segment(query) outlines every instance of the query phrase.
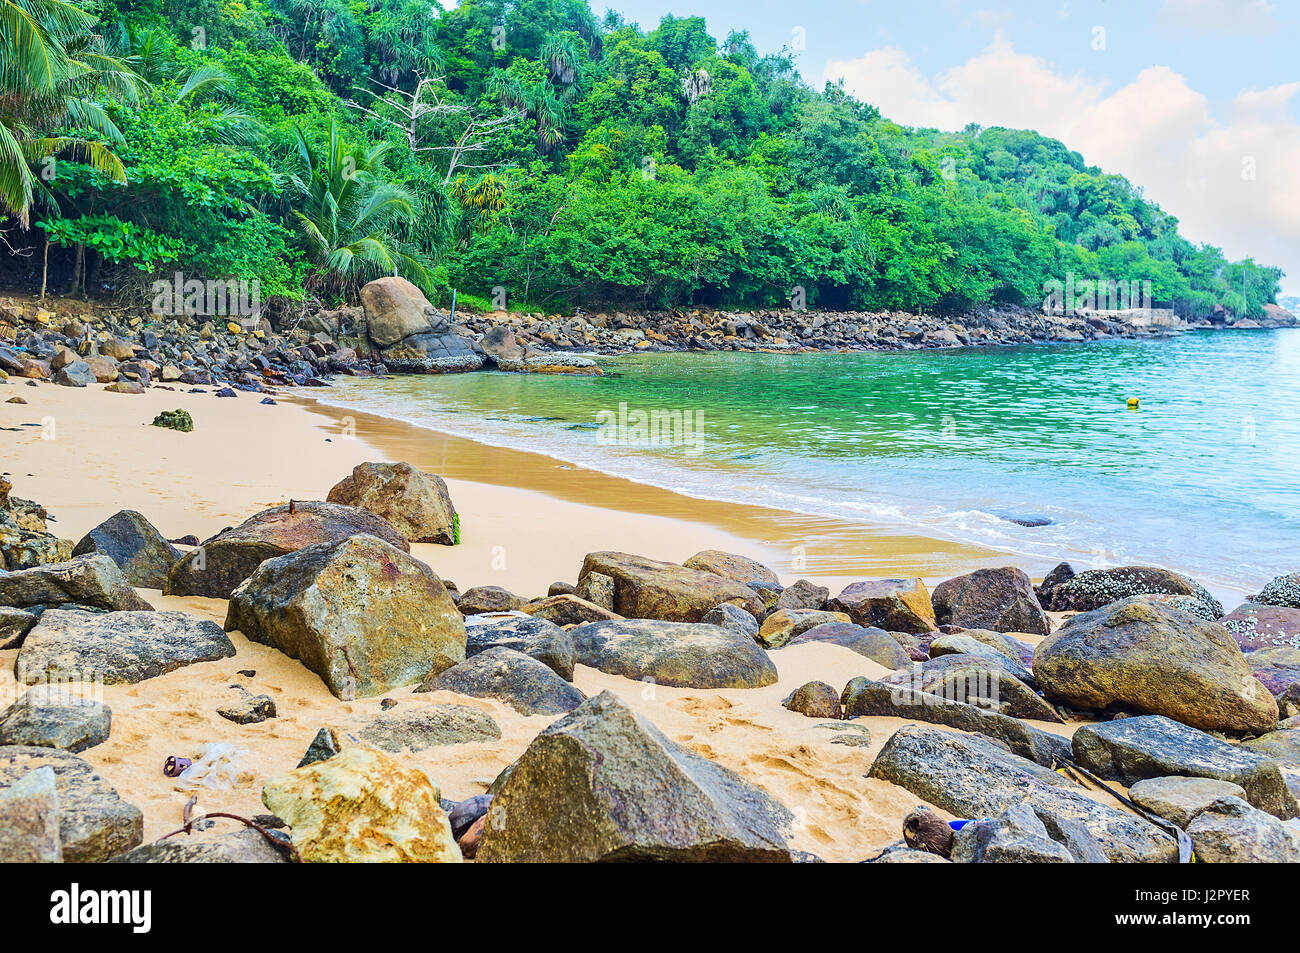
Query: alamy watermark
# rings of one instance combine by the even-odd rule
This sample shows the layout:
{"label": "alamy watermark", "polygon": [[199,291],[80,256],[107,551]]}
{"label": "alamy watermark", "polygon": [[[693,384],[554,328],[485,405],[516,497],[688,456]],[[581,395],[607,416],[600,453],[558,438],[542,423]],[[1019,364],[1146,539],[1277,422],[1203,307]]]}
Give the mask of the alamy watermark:
{"label": "alamy watermark", "polygon": [[1068,272],[1064,282],[1054,279],[1043,282],[1043,291],[1047,296],[1042,304],[1046,313],[1069,313],[1082,311],[1148,309],[1154,308],[1152,296],[1152,284],[1150,280],[1117,281],[1105,278],[1089,279],[1076,279],[1074,272]]}
{"label": "alamy watermark", "polygon": [[239,318],[241,324],[255,323],[260,317],[262,304],[259,280],[239,279],[186,279],[183,272],[176,271],[170,280],[155,280],[151,287],[151,312],[157,316],[189,315],[194,316],[219,316]]}
{"label": "alamy watermark", "polygon": [[600,425],[596,436],[599,445],[642,448],[649,447],[665,447],[684,448],[689,455],[698,455],[704,450],[704,416],[702,410],[664,409],[629,409],[627,402],[621,402],[616,410],[603,410],[596,414]]}

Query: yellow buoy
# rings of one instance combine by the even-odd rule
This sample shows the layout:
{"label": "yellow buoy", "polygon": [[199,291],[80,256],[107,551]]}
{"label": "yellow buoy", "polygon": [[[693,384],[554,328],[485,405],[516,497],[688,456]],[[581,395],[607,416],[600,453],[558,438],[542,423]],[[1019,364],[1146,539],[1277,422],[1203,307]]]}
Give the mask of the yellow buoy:
{"label": "yellow buoy", "polygon": [[1139,406],[1139,399],[1134,397],[1130,397],[1127,401],[1127,405],[1129,409],[1137,409]]}

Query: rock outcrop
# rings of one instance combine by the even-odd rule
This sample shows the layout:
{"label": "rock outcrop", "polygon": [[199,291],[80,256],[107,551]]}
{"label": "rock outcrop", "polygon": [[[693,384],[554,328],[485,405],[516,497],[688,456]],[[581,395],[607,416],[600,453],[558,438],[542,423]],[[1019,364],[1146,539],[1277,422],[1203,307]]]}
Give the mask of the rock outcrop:
{"label": "rock outcrop", "polygon": [[1258,733],[1270,730],[1278,723],[1277,702],[1252,675],[1239,647],[1223,626],[1159,606],[1138,595],[1071,618],[1038,646],[1033,665],[1034,675],[1047,698],[1076,709],[1101,710],[1116,708],[1150,714],[1159,714],[1206,731]]}
{"label": "rock outcrop", "polygon": [[426,565],[384,540],[363,535],[314,545],[266,561],[231,595],[225,629],[239,631],[252,641],[275,647],[320,676],[332,693],[341,698],[377,695],[396,687],[416,683],[465,659],[466,634],[462,618],[438,576]]}
{"label": "rock outcrop", "polygon": [[408,541],[452,545],[456,542],[458,518],[445,482],[440,476],[421,472],[408,463],[364,463],[356,466],[350,475],[330,489],[326,501],[361,508],[381,517]]}
{"label": "rock outcrop", "polygon": [[704,861],[790,861],[784,833],[794,818],[783,805],[728,770],[672,742],[649,722],[634,713],[607,691],[557,721],[534,739],[492,801],[477,857],[479,862]]}

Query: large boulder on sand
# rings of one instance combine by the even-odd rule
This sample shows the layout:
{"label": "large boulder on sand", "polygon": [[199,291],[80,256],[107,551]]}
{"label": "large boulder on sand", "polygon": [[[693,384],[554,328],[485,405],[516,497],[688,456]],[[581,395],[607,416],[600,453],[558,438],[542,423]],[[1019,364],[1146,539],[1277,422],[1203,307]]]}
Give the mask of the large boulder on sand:
{"label": "large boulder on sand", "polygon": [[170,570],[166,591],[167,595],[196,595],[225,599],[266,560],[318,544],[339,541],[355,535],[375,536],[408,553],[410,543],[382,517],[361,508],[326,502],[297,502],[263,510],[238,526],[224,530],[187,555]]}
{"label": "large boulder on sand", "polygon": [[699,623],[678,623],[647,619],[587,623],[571,630],[576,661],[604,672],[672,687],[695,688],[755,688],[773,684],[777,679],[777,670],[767,655],[752,639],[727,628]]}
{"label": "large boulder on sand", "polygon": [[74,754],[49,747],[0,746],[0,796],[36,769],[47,767],[53,770],[57,801],[59,833],[63,861],[71,863],[92,863],[102,861],[138,846],[143,837],[143,815],[139,809],[121,799],[116,791],[90,764]]}
{"label": "large boulder on sand", "polygon": [[697,622],[708,612],[721,603],[733,603],[759,618],[766,607],[760,597],[749,587],[717,574],[638,556],[615,552],[596,552],[586,555],[579,577],[579,587],[589,573],[601,573],[614,579],[614,612],[629,619],[654,619],[679,622]]}
{"label": "large boulder on sand", "polygon": [[1182,602],[1184,610],[1207,620],[1218,619],[1223,613],[1222,606],[1202,586],[1182,575],[1162,568],[1142,566],[1128,566],[1116,568],[1088,570],[1074,575],[1054,587],[1046,594],[1048,599],[1047,609],[1051,611],[1091,611],[1132,596],[1146,594],[1190,597]]}
{"label": "large boulder on sand", "polygon": [[39,684],[33,686],[16,701],[0,713],[0,745],[21,745],[57,748],[75,753],[107,741],[111,730],[111,708],[67,685],[53,684]]}
{"label": "large boulder on sand", "polygon": [[365,312],[369,342],[384,363],[393,370],[420,373],[452,373],[479,369],[483,364],[483,357],[474,352],[467,341],[452,333],[448,316],[432,307],[421,291],[407,280],[398,276],[388,276],[368,283],[361,290],[361,302]]}
{"label": "large boulder on sand", "polygon": [[959,818],[991,818],[1019,803],[1028,802],[1055,840],[1062,840],[1070,823],[1082,824],[1112,862],[1174,862],[1179,854],[1176,842],[1160,828],[1132,814],[1094,801],[1079,785],[1050,769],[1012,754],[991,740],[918,725],[905,725],[886,742],[867,776],[897,784],[925,801]]}
{"label": "large boulder on sand", "polygon": [[178,611],[118,612],[101,613],[74,609],[52,609],[44,612],[25,640],[13,667],[19,681],[28,685],[40,681],[99,681],[105,684],[132,684],[172,672],[188,665],[235,656],[235,647],[217,623]]}
{"label": "large boulder on sand", "polygon": [[362,745],[348,746],[331,758],[305,765],[266,782],[261,797],[267,808],[289,825],[291,839],[304,862],[430,862],[457,863],[463,861],[440,801],[440,791],[426,773],[397,756]]}
{"label": "large boulder on sand", "polygon": [[0,574],[0,605],[19,608],[39,606],[80,605],[116,611],[132,610],[149,611],[153,607],[136,593],[117,564],[107,556],[97,554],[78,557],[69,561],[42,565]]}
{"label": "large boulder on sand", "polygon": [[929,592],[919,578],[905,579],[876,579],[852,583],[837,596],[826,603],[826,610],[844,612],[858,625],[908,633],[921,633],[936,629],[937,625]]}
{"label": "large boulder on sand", "polygon": [[145,517],[136,511],[122,510],[95,527],[79,541],[73,551],[74,556],[97,553],[108,556],[119,566],[132,586],[162,590],[166,585],[168,570],[183,557],[181,552],[171,545]]}
{"label": "large boulder on sand", "polygon": [[558,714],[573,710],[587,697],[540,661],[509,648],[495,647],[481,652],[446,670],[431,676],[417,688],[415,692],[448,691],[472,697],[491,698],[501,701],[523,715]]}
{"label": "large boulder on sand", "polygon": [[1128,787],[1141,780],[1177,775],[1226,781],[1239,785],[1252,805],[1285,820],[1296,815],[1296,802],[1287,787],[1278,763],[1253,751],[1226,743],[1205,733],[1162,716],[1139,716],[1081,726],[1074,734],[1071,744],[1076,762],[1103,778],[1121,781]]}
{"label": "large boulder on sand", "polygon": [[1049,699],[1076,709],[1101,710],[1116,707],[1148,714],[1162,714],[1201,730],[1259,734],[1272,729],[1278,721],[1278,704],[1252,675],[1240,649],[1224,626],[1175,611],[1136,596],[1071,618],[1037,647],[1032,670],[1041,690]]}
{"label": "large boulder on sand", "polygon": [[672,742],[652,724],[633,712],[607,691],[555,722],[534,739],[492,801],[476,860],[483,862],[697,861],[790,861],[783,835],[794,819],[785,807],[732,772]]}
{"label": "large boulder on sand", "polygon": [[1049,623],[1036,595],[1030,578],[1022,571],[1012,566],[993,569],[983,569],[947,580],[937,586],[931,596],[937,623],[1000,632],[1020,632],[1046,635],[1049,630]]}
{"label": "large boulder on sand", "polygon": [[352,474],[334,486],[327,495],[327,502],[359,507],[382,517],[408,541],[452,545],[455,541],[456,512],[444,480],[439,476],[422,472],[407,463],[362,463],[353,468]]}
{"label": "large boulder on sand", "polygon": [[462,618],[441,580],[424,564],[384,540],[364,535],[311,546],[264,562],[231,596],[225,625],[228,631],[239,630],[250,640],[275,647],[320,676],[332,693],[341,698],[376,695],[403,685],[416,683],[465,659],[466,634]]}

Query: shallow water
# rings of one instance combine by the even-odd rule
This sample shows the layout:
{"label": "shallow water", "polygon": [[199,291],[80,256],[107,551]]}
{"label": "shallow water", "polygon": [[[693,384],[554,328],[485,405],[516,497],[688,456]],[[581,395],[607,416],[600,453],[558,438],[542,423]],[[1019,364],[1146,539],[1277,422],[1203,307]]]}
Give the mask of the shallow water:
{"label": "shallow water", "polygon": [[[1000,548],[1038,562],[1068,559],[1080,567],[1135,562],[1163,565],[1193,574],[1217,590],[1248,592],[1278,573],[1300,569],[1300,334],[1300,330],[1198,332],[1163,340],[866,354],[638,354],[607,360],[604,378],[489,373],[368,380],[345,378],[320,396],[322,402],[397,418],[491,443],[539,451],[579,464],[700,497],[769,505],[805,513],[896,524],[923,534]],[[1008,517],[1047,519],[1049,526],[1021,527]],[[657,428],[644,424],[651,413],[659,412]],[[1140,409],[1127,409],[1128,397],[1140,398]]]}

